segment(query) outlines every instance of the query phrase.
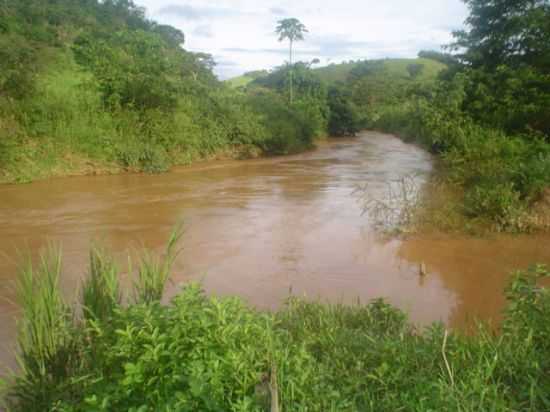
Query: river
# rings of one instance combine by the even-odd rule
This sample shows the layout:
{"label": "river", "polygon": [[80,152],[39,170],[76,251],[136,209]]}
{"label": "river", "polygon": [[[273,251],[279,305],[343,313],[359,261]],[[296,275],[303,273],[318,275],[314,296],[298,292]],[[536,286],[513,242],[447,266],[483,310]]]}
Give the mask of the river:
{"label": "river", "polygon": [[[201,281],[207,293],[221,296],[238,295],[259,308],[277,308],[289,293],[330,301],[365,302],[376,297],[383,297],[408,313],[413,322],[424,325],[437,320],[461,329],[474,318],[498,321],[504,302],[502,291],[512,270],[525,267],[534,262],[550,263],[550,237],[500,235],[489,238],[474,238],[445,235],[419,235],[406,239],[385,239],[374,232],[368,215],[362,215],[362,204],[353,193],[357,186],[366,184],[369,195],[383,197],[389,181],[413,175],[418,184],[425,182],[432,170],[432,157],[421,149],[391,136],[373,132],[364,132],[357,138],[332,140],[305,154],[260,160],[210,162],[182,168],[160,175],[126,175],[64,178],[23,185],[0,185],[0,362],[12,365],[17,308],[13,303],[13,282],[17,271],[18,253],[30,251],[33,257],[50,241],[62,246],[64,261],[63,288],[69,299],[77,296],[79,279],[85,274],[90,241],[100,239],[123,265],[129,252],[143,246],[161,251],[174,223],[184,218],[186,229],[182,245],[184,249],[175,265],[173,280],[166,295],[170,296],[191,279]],[[419,276],[420,264],[425,264],[427,276]]]}

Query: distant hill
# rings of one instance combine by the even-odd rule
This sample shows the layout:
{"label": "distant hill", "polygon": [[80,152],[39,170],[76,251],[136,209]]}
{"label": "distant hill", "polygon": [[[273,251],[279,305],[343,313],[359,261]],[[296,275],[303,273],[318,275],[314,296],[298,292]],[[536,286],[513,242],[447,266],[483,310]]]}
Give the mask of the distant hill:
{"label": "distant hill", "polygon": [[244,73],[243,75],[225,80],[225,82],[231,86],[232,88],[236,88],[240,87],[245,86],[256,79],[267,76],[270,73],[266,70],[255,70],[257,71],[252,71]]}
{"label": "distant hill", "polygon": [[357,61],[358,62],[352,62],[338,63],[340,64],[333,63],[327,66],[316,68],[314,69],[317,74],[327,83],[331,84],[340,81],[346,81],[347,77],[352,69],[357,66],[361,62]]}
{"label": "distant hill", "polygon": [[[412,64],[419,64],[423,65],[423,71],[418,75],[418,80],[430,80],[435,78],[442,70],[446,68],[445,64],[431,59],[423,58],[416,58],[412,59],[382,59],[376,61],[382,62],[386,72],[392,75],[405,78],[410,77],[406,67]],[[361,62],[357,61],[330,65],[313,69],[320,77],[324,81],[329,84],[340,81],[344,82],[353,68],[357,67]],[[245,86],[257,78],[259,76],[251,76],[245,73],[244,75],[232,78],[225,81],[226,83],[235,88]]]}
{"label": "distant hill", "polygon": [[[418,80],[425,80],[434,79],[446,66],[442,63],[430,59],[422,58],[415,58],[413,59],[383,59],[375,61],[382,63],[386,72],[391,75],[405,78],[409,78],[407,67],[412,64],[420,64],[424,66],[422,72],[418,75]],[[351,63],[333,64],[327,66],[314,69],[321,79],[330,84],[339,81],[345,81],[352,69],[358,66],[362,62],[349,62]]]}
{"label": "distant hill", "polygon": [[242,75],[237,77],[236,77],[225,80],[225,82],[233,88],[236,88],[245,86],[254,80],[256,79],[254,78],[246,75]]}

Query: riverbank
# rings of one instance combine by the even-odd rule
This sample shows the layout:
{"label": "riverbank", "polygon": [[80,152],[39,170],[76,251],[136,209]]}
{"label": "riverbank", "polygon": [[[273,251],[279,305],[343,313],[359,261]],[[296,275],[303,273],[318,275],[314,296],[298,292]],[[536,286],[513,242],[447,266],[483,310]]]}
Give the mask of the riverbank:
{"label": "riverbank", "polygon": [[[21,153],[17,165],[13,165],[11,169],[0,169],[0,184],[14,184],[29,183],[42,180],[81,176],[97,176],[127,174],[148,173],[139,169],[125,167],[117,163],[104,160],[95,159],[67,151],[54,155],[42,151],[33,151],[32,147],[37,144],[30,144],[19,149]],[[156,173],[166,173],[175,168],[193,165],[220,160],[247,160],[262,157],[269,157],[274,155],[262,154],[260,148],[233,148],[221,150],[208,155],[174,155],[169,169]]]}
{"label": "riverbank", "polygon": [[[32,269],[29,265],[19,281],[19,297],[24,313],[20,338],[23,369],[14,384],[4,389],[12,411],[179,410],[217,411],[222,410],[260,411],[272,409],[277,403],[282,410],[393,411],[404,407],[411,410],[451,410],[538,411],[547,409],[548,369],[550,365],[550,292],[538,287],[538,281],[550,275],[542,266],[515,274],[507,292],[509,304],[498,336],[482,325],[472,337],[457,332],[449,333],[439,324],[421,330],[409,324],[404,313],[379,300],[367,304],[350,305],[313,303],[291,297],[284,308],[272,314],[252,309],[237,298],[216,299],[206,297],[198,285],[187,285],[165,306],[159,302],[175,256],[178,236],[176,231],[163,258],[159,260],[146,255],[136,267],[138,273],[133,292],[124,294],[119,285],[118,272],[111,258],[99,249],[93,250],[79,303],[64,302],[59,287],[61,256],[53,252],[43,256],[42,264]],[[83,317],[75,313],[78,307],[84,307]]]}
{"label": "riverbank", "polygon": [[[167,154],[166,165],[159,169],[148,170],[137,164],[132,166],[122,164],[118,161],[110,160],[102,156],[89,156],[84,153],[74,152],[71,148],[37,141],[31,141],[10,149],[14,153],[12,161],[7,161],[0,166],[0,184],[17,184],[56,178],[83,176],[91,176],[144,173],[165,173],[174,168],[221,160],[246,160],[273,157],[304,152],[312,149],[327,137],[312,138],[312,142],[306,144],[289,146],[284,152],[272,153],[266,148],[262,149],[261,145],[241,145],[231,146],[228,142],[225,147],[218,148],[210,152],[176,150],[172,153]],[[8,157],[7,151],[3,156]]]}
{"label": "riverbank", "polygon": [[487,234],[496,232],[529,233],[550,232],[550,143],[539,136],[509,135],[500,130],[481,126],[467,117],[446,113],[436,106],[423,105],[417,102],[406,102],[398,107],[386,108],[380,112],[374,128],[384,132],[394,134],[407,142],[414,142],[434,154],[438,160],[438,171],[427,188],[426,195],[419,204],[419,211],[416,223],[428,230],[432,229],[475,234]]}

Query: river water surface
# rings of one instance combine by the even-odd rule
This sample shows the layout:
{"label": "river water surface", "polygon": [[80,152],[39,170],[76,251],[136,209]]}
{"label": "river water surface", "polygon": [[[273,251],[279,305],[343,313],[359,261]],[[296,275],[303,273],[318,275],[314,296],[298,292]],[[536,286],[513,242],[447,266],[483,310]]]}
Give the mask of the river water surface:
{"label": "river water surface", "polygon": [[[384,240],[374,232],[358,198],[351,193],[365,183],[370,196],[383,197],[389,181],[413,175],[419,185],[431,174],[432,158],[424,151],[392,136],[366,131],[359,138],[333,140],[306,154],[271,159],[206,163],[160,175],[127,175],[67,178],[22,185],[0,186],[0,362],[11,365],[17,309],[13,303],[13,282],[17,268],[17,251],[30,251],[34,257],[50,240],[61,245],[64,259],[63,287],[68,297],[77,296],[78,282],[85,272],[90,240],[99,238],[123,264],[129,250],[144,246],[161,251],[174,224],[183,218],[186,224],[182,253],[176,264],[168,295],[173,295],[184,282],[200,279],[208,293],[222,296],[236,295],[261,308],[277,308],[289,293],[325,300],[351,302],[381,297],[405,310],[418,325],[440,320],[452,327],[463,327],[474,318],[497,321],[504,304],[502,292],[510,271],[537,262],[550,264],[550,237],[499,236],[483,239],[438,235],[424,235],[405,240]],[[419,277],[419,267],[424,262],[428,276]]]}

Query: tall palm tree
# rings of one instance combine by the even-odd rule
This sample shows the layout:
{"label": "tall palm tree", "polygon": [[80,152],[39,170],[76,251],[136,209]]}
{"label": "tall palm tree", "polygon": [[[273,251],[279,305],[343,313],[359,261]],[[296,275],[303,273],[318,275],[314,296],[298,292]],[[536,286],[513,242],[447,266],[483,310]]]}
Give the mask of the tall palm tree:
{"label": "tall palm tree", "polygon": [[288,39],[289,41],[289,59],[290,69],[289,74],[290,78],[289,89],[290,91],[289,95],[291,104],[293,100],[293,72],[292,59],[293,43],[304,39],[304,33],[308,32],[307,28],[298,19],[294,18],[287,18],[279,21],[275,31],[279,36],[279,42]]}

